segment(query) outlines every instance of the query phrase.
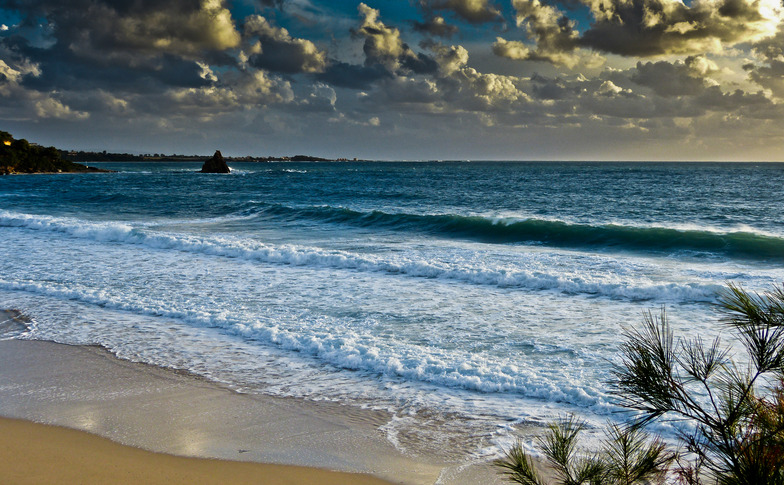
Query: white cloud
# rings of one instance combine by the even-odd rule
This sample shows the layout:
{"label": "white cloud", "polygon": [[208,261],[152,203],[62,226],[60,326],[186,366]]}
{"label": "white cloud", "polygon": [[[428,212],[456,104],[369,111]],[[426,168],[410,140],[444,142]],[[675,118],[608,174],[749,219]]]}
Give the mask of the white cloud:
{"label": "white cloud", "polygon": [[400,31],[396,28],[387,26],[379,20],[380,12],[360,2],[358,9],[363,19],[362,23],[357,33],[365,38],[364,51],[367,59],[383,64],[389,71],[396,71],[400,66],[399,59],[405,55],[413,55],[403,42],[400,35]]}
{"label": "white cloud", "polygon": [[52,20],[57,26],[56,32],[71,50],[81,55],[96,58],[132,58],[138,55],[152,56],[167,53],[193,58],[203,51],[221,51],[239,46],[241,38],[230,12],[222,0],[202,0],[198,3],[179,1],[151,3],[142,1],[120,11],[108,2],[94,1],[84,10],[53,10]]}
{"label": "white cloud", "polygon": [[73,120],[83,120],[89,118],[89,113],[73,110],[68,106],[58,100],[51,97],[45,97],[37,101],[34,103],[36,115],[40,118],[53,118]]}

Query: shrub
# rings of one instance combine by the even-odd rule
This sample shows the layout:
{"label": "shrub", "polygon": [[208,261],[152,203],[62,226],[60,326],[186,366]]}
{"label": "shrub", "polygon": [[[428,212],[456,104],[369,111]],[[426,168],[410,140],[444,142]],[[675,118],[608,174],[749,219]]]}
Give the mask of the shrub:
{"label": "shrub", "polygon": [[[675,339],[664,311],[658,316],[648,313],[641,328],[625,331],[626,342],[621,346],[621,362],[615,369],[614,393],[622,406],[637,413],[626,427],[611,426],[604,450],[589,459],[576,457],[573,446],[567,448],[571,453],[551,455],[546,444],[555,439],[567,446],[578,433],[572,420],[552,425],[539,444],[561,483],[643,483],[663,479],[664,468],[673,458],[677,459],[676,475],[684,483],[697,484],[706,479],[722,485],[784,484],[784,286],[763,294],[752,294],[731,283],[719,298],[719,305],[725,315],[721,322],[736,334],[745,354],[741,365],[732,358],[730,348],[723,346],[719,337],[707,344],[700,337]],[[513,482],[530,484],[543,483],[535,472],[533,463],[518,444],[496,463]],[[684,453],[676,457],[657,440],[647,442],[641,430],[645,425],[658,420],[669,420],[675,423]],[[601,464],[602,472],[590,477],[576,473],[586,468],[588,461]],[[637,464],[655,464],[650,475],[633,472]],[[618,452],[626,448],[637,450],[632,453]],[[617,457],[636,457],[629,461]]]}

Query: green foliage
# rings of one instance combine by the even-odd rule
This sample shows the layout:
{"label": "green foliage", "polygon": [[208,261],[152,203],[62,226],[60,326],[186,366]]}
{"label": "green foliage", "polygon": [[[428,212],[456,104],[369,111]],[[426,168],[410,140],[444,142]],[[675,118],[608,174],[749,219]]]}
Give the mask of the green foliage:
{"label": "green foliage", "polygon": [[638,425],[664,418],[684,420],[686,424],[680,427],[680,438],[699,463],[691,468],[705,468],[703,475],[721,484],[784,484],[784,454],[781,449],[784,432],[784,405],[781,398],[784,379],[784,289],[777,288],[763,295],[751,294],[736,285],[730,285],[720,296],[719,304],[725,314],[723,323],[735,333],[745,352],[746,365],[740,366],[730,358],[730,349],[722,347],[719,338],[707,346],[700,338],[675,340],[664,313],[658,319],[648,315],[642,329],[626,332],[627,341],[621,348],[622,364],[616,371],[616,390],[623,406],[640,412]]}
{"label": "green foliage", "polygon": [[[676,339],[663,310],[659,316],[645,314],[642,328],[625,331],[626,342],[620,348],[621,362],[614,370],[614,391],[622,406],[637,412],[629,426],[610,425],[602,451],[589,458],[577,458],[576,440],[582,426],[571,419],[552,425],[538,443],[558,482],[564,484],[608,484],[663,483],[668,467],[675,461],[674,475],[682,484],[697,485],[707,481],[721,485],[784,484],[784,286],[760,295],[730,284],[720,296],[719,305],[724,313],[722,323],[734,333],[744,352],[742,366],[733,360],[730,348],[723,346],[719,337],[707,344],[702,338]],[[531,459],[519,443],[495,462],[513,482],[543,485]],[[676,424],[684,453],[675,455],[659,440],[649,440],[641,428],[657,420],[669,420]]]}
{"label": "green foliage", "polygon": [[[550,424],[546,433],[537,439],[537,444],[545,459],[545,463],[560,484],[567,485],[628,485],[660,481],[663,477],[674,457],[673,453],[667,451],[664,443],[657,439],[651,440],[648,435],[639,428],[631,427],[610,426],[602,451],[589,457],[578,455],[578,438],[585,425],[573,417],[569,418]],[[518,442],[499,459],[494,463],[510,481],[525,485],[542,485],[546,484],[535,467],[532,459],[524,450],[522,444]]]}
{"label": "green foliage", "polygon": [[639,483],[661,482],[670,464],[675,458],[674,453],[668,451],[664,442],[659,439],[650,440],[647,435],[639,427],[622,427],[615,424],[611,424],[608,431],[608,437],[605,441],[603,455],[606,466],[606,483],[628,485]]}
{"label": "green foliage", "polygon": [[519,442],[510,449],[505,451],[505,457],[494,461],[495,465],[500,468],[502,473],[511,481],[523,485],[541,485],[544,483],[540,478],[533,464],[533,460],[527,455],[521,443]]}

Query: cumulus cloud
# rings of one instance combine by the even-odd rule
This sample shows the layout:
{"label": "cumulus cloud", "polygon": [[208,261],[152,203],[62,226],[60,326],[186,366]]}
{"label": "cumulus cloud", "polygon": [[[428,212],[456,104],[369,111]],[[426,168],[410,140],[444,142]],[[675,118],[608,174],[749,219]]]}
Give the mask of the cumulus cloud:
{"label": "cumulus cloud", "polygon": [[499,56],[515,60],[528,60],[532,58],[532,52],[531,48],[522,42],[518,41],[508,41],[500,37],[497,37],[495,42],[492,47],[493,53]]}
{"label": "cumulus cloud", "polygon": [[604,80],[595,93],[600,96],[607,96],[628,95],[632,94],[632,90],[627,88],[627,89],[622,88],[616,85],[610,80]]}
{"label": "cumulus cloud", "polygon": [[266,106],[271,104],[291,102],[295,99],[290,83],[271,76],[260,70],[237,72],[227,75],[225,79],[217,85],[197,88],[171,89],[166,94],[166,99],[181,112],[201,112],[207,115],[229,112],[244,108]]}
{"label": "cumulus cloud", "polygon": [[9,61],[0,59],[0,108],[0,116],[13,113],[12,117],[20,119],[30,119],[33,114],[40,119],[52,118],[70,120],[83,120],[89,118],[89,113],[73,109],[59,99],[55,93],[45,93],[27,89],[22,85],[26,78],[34,78],[40,76],[41,72],[39,65],[26,58],[16,55],[3,49],[0,54]]}
{"label": "cumulus cloud", "polygon": [[379,20],[379,11],[369,7],[361,2],[358,7],[359,12],[363,19],[359,28],[355,30],[355,35],[364,38],[363,50],[366,56],[365,65],[370,66],[377,64],[383,66],[388,72],[395,72],[403,70],[421,74],[432,73],[437,69],[437,65],[432,59],[425,55],[415,53],[407,44],[402,41],[400,30],[394,27],[389,27]]}
{"label": "cumulus cloud", "polygon": [[501,14],[500,10],[488,0],[420,0],[419,5],[427,12],[439,10],[447,10],[452,12],[461,18],[469,22],[477,24],[497,20],[500,18]]}
{"label": "cumulus cloud", "polygon": [[776,97],[780,99],[784,99],[784,22],[779,27],[776,35],[758,42],[754,44],[753,49],[761,63],[749,62],[742,67],[748,72],[749,79],[763,88],[768,90]]}
{"label": "cumulus cloud", "polygon": [[243,34],[247,41],[257,38],[260,42],[250,47],[251,55],[248,60],[251,65],[275,72],[288,73],[297,73],[302,72],[313,73],[324,72],[327,62],[326,53],[318,49],[314,43],[306,39],[293,38],[286,29],[272,26],[265,18],[258,15],[252,15],[245,19]]}
{"label": "cumulus cloud", "polygon": [[772,94],[778,98],[784,99],[784,61],[780,60],[770,60],[766,65],[760,66],[748,63],[745,67],[749,74],[750,79],[762,87],[771,91]]}
{"label": "cumulus cloud", "polygon": [[179,0],[163,2],[152,0],[139,0],[132,2],[116,0],[77,0],[68,8],[62,8],[62,3],[54,0],[36,0],[24,4],[23,10],[30,13],[41,12],[52,26],[55,39],[79,55],[106,58],[128,58],[131,63],[135,56],[168,53],[192,58],[205,51],[220,51],[238,46],[240,41],[240,34],[236,29],[230,12],[221,0]]}
{"label": "cumulus cloud", "polygon": [[0,95],[9,96],[11,88],[19,86],[25,76],[30,76],[35,77],[39,76],[41,72],[38,64],[33,63],[27,59],[21,58],[14,62],[9,59],[10,65],[0,58]]}
{"label": "cumulus cloud", "polygon": [[130,110],[130,105],[127,100],[104,91],[99,91],[96,96],[96,100],[103,105],[102,108],[107,111],[116,114],[127,115]]}
{"label": "cumulus cloud", "polygon": [[579,83],[571,82],[565,79],[559,77],[553,78],[537,75],[533,75],[531,79],[532,84],[531,89],[532,93],[539,99],[548,100],[576,100],[582,88]]}
{"label": "cumulus cloud", "polygon": [[311,89],[310,93],[300,102],[296,109],[300,111],[319,112],[336,112],[337,92],[330,86],[321,82],[317,82]]}
{"label": "cumulus cloud", "polygon": [[696,0],[688,5],[678,0],[585,0],[596,20],[580,39],[581,45],[607,52],[627,56],[648,56],[713,52],[719,52],[728,47],[744,42],[753,42],[772,36],[781,18],[781,4],[776,0]]}
{"label": "cumulus cloud", "polygon": [[573,68],[584,56],[579,53],[575,52],[578,46],[579,36],[574,27],[574,23],[553,6],[544,4],[539,0],[513,0],[513,5],[516,10],[516,22],[519,27],[524,27],[529,38],[534,42],[533,47],[519,41],[510,41],[498,37],[492,47],[494,53],[499,56],[515,60],[522,60],[545,61]]}
{"label": "cumulus cloud", "polygon": [[413,55],[408,46],[402,42],[399,29],[387,26],[379,20],[380,12],[360,2],[358,10],[363,19],[362,23],[355,34],[365,39],[363,47],[367,65],[376,63],[384,65],[390,72],[399,69],[400,57]]}
{"label": "cumulus cloud", "polygon": [[684,61],[685,65],[690,69],[695,76],[709,77],[709,76],[719,72],[720,70],[717,64],[703,55],[699,55],[695,56],[689,56]]}
{"label": "cumulus cloud", "polygon": [[472,68],[467,68],[461,72],[462,75],[469,84],[473,93],[488,106],[497,106],[520,101],[525,101],[529,100],[529,96],[517,86],[519,79],[515,77],[511,76],[500,75],[492,73],[481,73]]}
{"label": "cumulus cloud", "polygon": [[546,55],[553,53],[569,52],[575,48],[578,34],[574,29],[574,24],[556,8],[542,3],[538,0],[513,0],[513,5],[516,10],[517,26],[524,25],[530,36],[536,42],[537,50]]}
{"label": "cumulus cloud", "polygon": [[464,47],[459,45],[455,46],[446,46],[436,43],[427,45],[435,53],[435,59],[442,77],[447,77],[465,68],[468,62],[468,52]]}
{"label": "cumulus cloud", "polygon": [[418,109],[428,109],[426,105],[438,102],[440,99],[439,89],[437,84],[434,80],[426,79],[419,79],[412,77],[401,76],[386,80],[378,91],[378,95],[372,100],[376,103],[383,99],[385,105],[395,104],[396,105],[418,105]]}
{"label": "cumulus cloud", "polygon": [[707,87],[704,79],[697,74],[699,73],[682,61],[672,63],[665,61],[637,63],[634,73],[630,76],[631,80],[640,85],[651,88],[655,93],[661,96],[674,96],[695,95],[700,93]]}
{"label": "cumulus cloud", "polygon": [[34,104],[36,115],[40,118],[52,118],[77,120],[89,118],[89,113],[73,110],[58,100],[50,97],[48,97],[34,102]]}
{"label": "cumulus cloud", "polygon": [[[0,39],[0,51],[5,51],[10,56],[20,55],[31,60],[38,66],[39,73],[35,76],[26,76],[22,82],[25,87],[42,91],[55,90],[87,91],[97,89],[107,89],[137,92],[153,92],[173,86],[188,87],[198,87],[209,83],[199,62],[170,54],[164,54],[155,59],[148,59],[144,62],[129,64],[124,61],[81,57],[59,43],[47,48],[34,47],[16,37]],[[3,57],[8,61],[9,57]]]}
{"label": "cumulus cloud", "polygon": [[553,4],[543,4],[540,0],[512,0],[516,15],[517,25],[525,29],[532,44],[499,38],[493,46],[494,53],[499,56],[519,60],[543,60],[573,68],[585,54],[578,51],[587,48],[599,52],[641,57],[684,54],[718,53],[742,43],[759,42],[774,35],[783,18],[782,5],[776,0],[696,0],[688,5],[678,0],[581,0],[589,9],[594,18],[590,26],[580,34],[571,20]]}

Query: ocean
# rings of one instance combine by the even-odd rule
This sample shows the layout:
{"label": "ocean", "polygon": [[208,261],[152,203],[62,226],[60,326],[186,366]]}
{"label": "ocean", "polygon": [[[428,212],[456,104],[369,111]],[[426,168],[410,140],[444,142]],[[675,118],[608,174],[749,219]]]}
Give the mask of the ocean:
{"label": "ocean", "polygon": [[[716,295],[729,281],[758,292],[784,282],[784,164],[680,163],[390,162],[232,163],[229,175],[201,174],[193,163],[100,163],[118,173],[0,176],[0,308],[17,308],[32,318],[31,326],[17,338],[49,340],[76,345],[101,345],[121,358],[189,371],[242,392],[285,396],[389,411],[392,417],[384,428],[390,442],[406,453],[439,455],[470,461],[494,456],[524,429],[534,429],[561,415],[576,414],[597,437],[605,422],[625,419],[611,392],[612,369],[625,330],[640,325],[644,313],[665,310],[678,334],[708,338],[722,333]],[[656,428],[667,435],[667,423]]]}

